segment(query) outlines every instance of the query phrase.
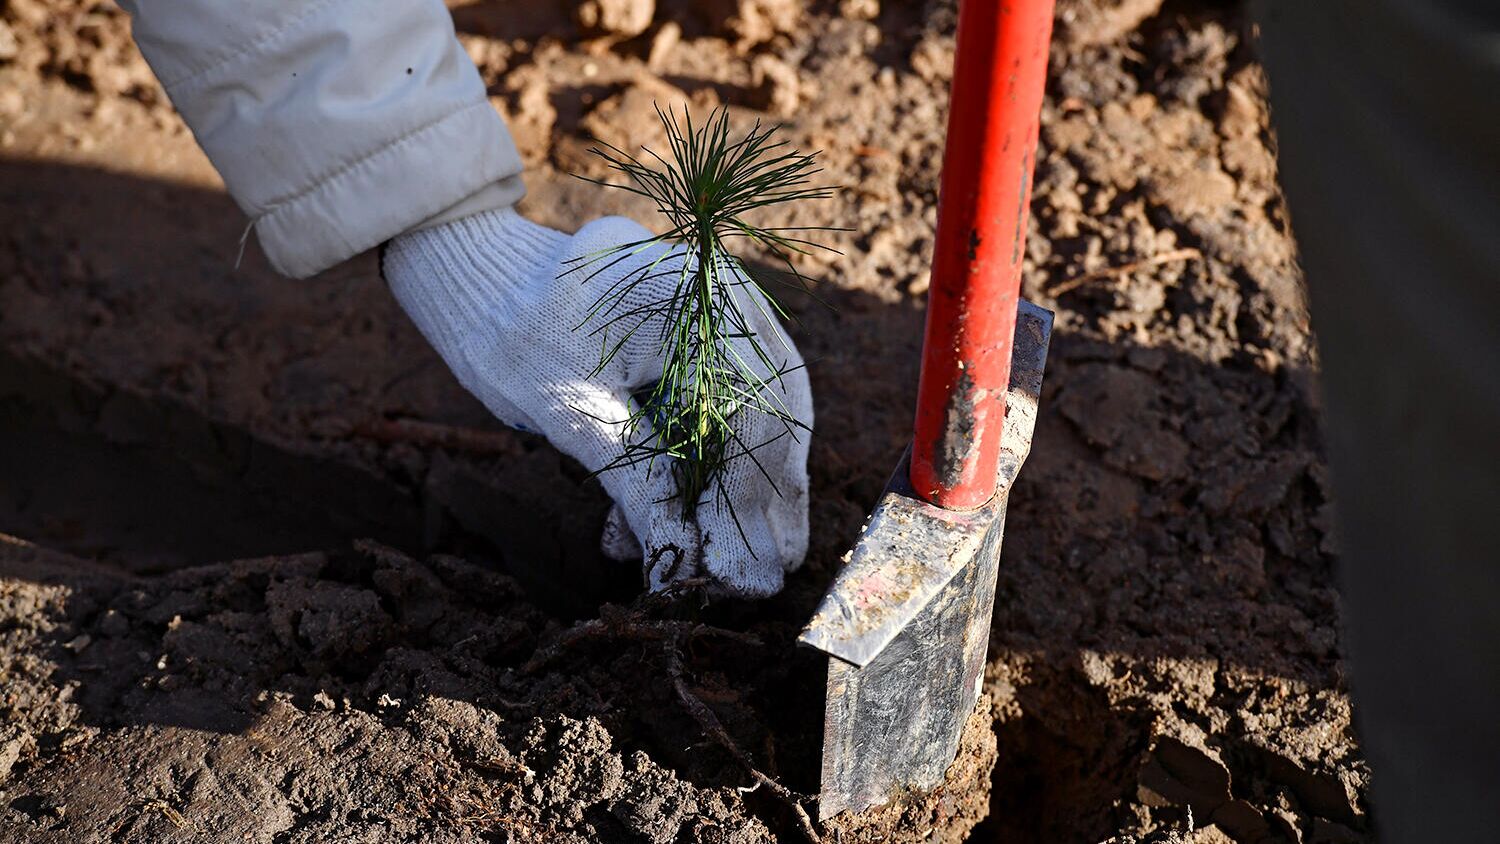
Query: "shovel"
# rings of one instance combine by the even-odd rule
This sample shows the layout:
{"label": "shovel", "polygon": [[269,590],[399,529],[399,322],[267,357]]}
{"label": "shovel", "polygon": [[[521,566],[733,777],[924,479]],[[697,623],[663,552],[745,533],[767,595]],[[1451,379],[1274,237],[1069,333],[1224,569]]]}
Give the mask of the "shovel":
{"label": "shovel", "polygon": [[962,0],[915,427],[913,441],[837,576],[799,639],[828,655],[819,806],[819,820],[885,803],[907,790],[928,791],[943,783],[982,683],[1009,490],[1030,448],[1052,322],[1052,313],[1019,299],[1019,285],[1054,3],[1050,0]]}

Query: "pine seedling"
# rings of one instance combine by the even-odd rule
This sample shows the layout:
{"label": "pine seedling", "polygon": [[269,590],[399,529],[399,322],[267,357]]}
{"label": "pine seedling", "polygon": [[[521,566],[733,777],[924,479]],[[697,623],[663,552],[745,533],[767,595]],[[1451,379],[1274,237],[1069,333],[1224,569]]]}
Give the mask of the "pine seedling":
{"label": "pine seedling", "polygon": [[[833,188],[810,183],[819,171],[815,153],[803,154],[774,139],[777,127],[758,123],[742,137],[732,138],[727,109],[716,109],[702,125],[657,107],[669,147],[664,156],[643,147],[647,161],[603,142],[590,151],[630,181],[626,185],[582,177],[599,185],[625,190],[650,199],[668,223],[665,233],[578,259],[563,275],[580,272],[586,281],[658,243],[672,244],[679,259],[658,260],[627,273],[599,296],[582,325],[601,337],[601,370],[631,340],[644,332],[659,344],[665,366],[661,379],[638,394],[627,425],[627,448],[620,458],[600,471],[636,463],[667,464],[673,472],[684,520],[692,516],[715,479],[735,460],[749,460],[774,484],[774,479],[757,460],[756,451],[783,436],[800,437],[810,433],[781,400],[781,381],[791,370],[779,364],[775,348],[785,342],[779,337],[762,337],[752,329],[744,308],[758,309],[768,322],[787,315],[775,298],[761,286],[733,246],[749,245],[782,264],[804,289],[808,284],[791,259],[814,248],[834,250],[806,239],[810,232],[836,230],[828,226],[769,227],[756,224],[746,216],[774,205],[832,197]],[[765,442],[745,442],[733,424],[738,414],[759,413],[775,421],[775,435]],[[670,295],[641,304],[637,288],[669,279]]]}

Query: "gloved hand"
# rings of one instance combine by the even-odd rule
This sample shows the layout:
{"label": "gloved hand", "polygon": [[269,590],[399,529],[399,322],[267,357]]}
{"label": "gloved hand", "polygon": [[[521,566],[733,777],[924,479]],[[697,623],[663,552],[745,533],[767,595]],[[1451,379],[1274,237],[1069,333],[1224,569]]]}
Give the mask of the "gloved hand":
{"label": "gloved hand", "polygon": [[[657,331],[639,330],[598,374],[603,345],[587,318],[602,294],[634,269],[662,260],[652,279],[637,285],[616,313],[667,297],[675,284],[682,252],[658,243],[596,274],[611,258],[579,271],[570,270],[618,245],[637,242],[652,236],[640,225],[620,217],[598,219],[571,236],[529,222],[511,209],[486,212],[399,236],[390,242],[384,261],[385,274],[396,298],[464,386],[506,425],[540,433],[592,472],[610,465],[624,453],[627,435],[642,439],[649,433],[624,424],[634,408],[632,395],[661,378],[662,356]],[[603,540],[606,551],[617,558],[636,550],[619,529],[622,519],[639,543],[646,583],[654,590],[689,577],[708,575],[722,592],[749,597],[764,597],[781,590],[784,574],[801,564],[808,542],[808,447],[813,419],[810,388],[802,360],[780,326],[744,297],[760,295],[745,285],[735,287],[743,311],[764,348],[786,374],[768,388],[780,391],[779,402],[807,428],[789,436],[782,422],[753,411],[738,412],[733,421],[742,442],[757,447],[754,459],[732,459],[701,501],[694,518],[687,520],[666,460],[610,468],[598,476],[617,506]]]}

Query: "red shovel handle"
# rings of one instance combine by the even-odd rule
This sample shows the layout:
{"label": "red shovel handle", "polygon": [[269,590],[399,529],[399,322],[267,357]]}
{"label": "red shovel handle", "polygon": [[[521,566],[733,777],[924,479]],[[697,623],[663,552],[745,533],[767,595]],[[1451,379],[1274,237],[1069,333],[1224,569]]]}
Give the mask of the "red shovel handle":
{"label": "red shovel handle", "polygon": [[1031,186],[1055,0],[962,0],[927,318],[910,477],[917,495],[949,510],[981,507],[995,492]]}

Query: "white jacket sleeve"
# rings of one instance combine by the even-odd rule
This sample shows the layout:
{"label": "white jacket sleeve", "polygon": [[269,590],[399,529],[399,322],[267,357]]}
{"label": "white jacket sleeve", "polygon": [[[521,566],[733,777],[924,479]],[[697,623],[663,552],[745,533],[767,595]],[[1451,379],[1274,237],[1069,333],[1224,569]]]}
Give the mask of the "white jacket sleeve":
{"label": "white jacket sleeve", "polygon": [[504,123],[489,103],[478,72],[455,37],[452,19],[441,0],[302,0],[121,0],[131,15],[137,44],[241,208],[250,216],[263,249],[279,272],[304,278],[406,231],[462,214],[511,206],[522,196],[521,161]]}

